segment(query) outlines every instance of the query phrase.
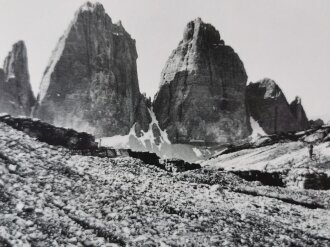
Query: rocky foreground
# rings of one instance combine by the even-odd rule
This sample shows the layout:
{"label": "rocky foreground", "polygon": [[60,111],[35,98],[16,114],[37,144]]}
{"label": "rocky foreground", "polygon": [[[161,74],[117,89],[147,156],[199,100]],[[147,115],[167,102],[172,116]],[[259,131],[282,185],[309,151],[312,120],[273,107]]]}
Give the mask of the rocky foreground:
{"label": "rocky foreground", "polygon": [[102,158],[86,156],[71,155],[68,149],[52,146],[35,140],[22,132],[13,129],[4,123],[0,123],[0,246],[330,246],[330,191],[319,191],[262,186],[257,182],[247,182],[231,173],[214,170],[202,169],[181,173],[169,173],[135,159],[127,157],[113,158]]}

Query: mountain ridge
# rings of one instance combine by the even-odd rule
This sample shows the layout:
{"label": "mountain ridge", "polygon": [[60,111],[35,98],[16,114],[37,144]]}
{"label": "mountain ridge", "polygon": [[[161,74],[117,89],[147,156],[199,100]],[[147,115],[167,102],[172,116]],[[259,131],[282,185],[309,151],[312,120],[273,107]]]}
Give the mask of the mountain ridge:
{"label": "mountain ridge", "polygon": [[[258,104],[249,103],[247,98],[256,93],[249,90],[250,85],[246,85],[247,75],[243,64],[235,50],[226,44],[215,27],[198,17],[187,24],[177,48],[173,50],[163,69],[158,91],[152,103],[140,91],[136,63],[137,57],[136,42],[125,29],[120,20],[115,25],[101,3],[86,2],[76,12],[72,20],[54,50],[41,82],[37,102],[33,109],[33,116],[52,124],[87,132],[105,140],[106,145],[130,146],[147,151],[153,151],[160,155],[169,155],[177,157],[179,152],[192,156],[194,160],[209,157],[209,148],[245,142],[265,134],[304,130],[310,127],[300,99],[296,99],[289,105],[284,94],[280,89],[280,95],[272,95],[278,86],[272,79],[263,79],[272,83],[266,87],[270,90],[262,95]],[[273,103],[267,105],[266,101],[280,96],[284,99],[276,114],[281,119],[279,128],[274,132],[273,119]],[[260,117],[260,106],[264,107],[261,111],[270,113],[265,118]],[[6,76],[0,70],[0,81]],[[164,135],[168,141],[164,141]],[[206,147],[202,151],[201,146]]]}

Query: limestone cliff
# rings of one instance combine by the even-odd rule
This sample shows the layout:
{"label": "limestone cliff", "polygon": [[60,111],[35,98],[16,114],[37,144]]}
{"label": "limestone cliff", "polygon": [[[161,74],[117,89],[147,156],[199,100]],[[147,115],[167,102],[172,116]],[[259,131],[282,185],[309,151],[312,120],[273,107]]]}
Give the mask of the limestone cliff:
{"label": "limestone cliff", "polygon": [[247,77],[242,61],[232,48],[224,43],[219,33],[212,25],[204,23],[200,18],[189,22],[184,32],[183,39],[172,53],[162,71],[160,87],[153,103],[155,113],[161,128],[166,130],[172,143],[201,143],[226,143],[241,139],[249,135],[249,126],[245,106],[245,92]]}
{"label": "limestone cliff", "polygon": [[44,73],[38,98],[38,105],[35,115],[39,118],[53,124],[88,132],[97,136],[109,136],[128,133],[133,124],[137,122],[138,129],[147,130],[150,117],[139,89],[136,63],[137,57],[135,42],[120,23],[114,24],[101,4],[86,2],[76,13],[74,19],[65,33],[60,39],[54,51],[49,64]]}
{"label": "limestone cliff", "polygon": [[290,107],[284,94],[278,85],[273,80],[266,78],[254,83],[250,83],[247,87],[247,94],[246,98],[247,106],[250,116],[259,123],[259,124],[267,134],[276,134],[303,130],[308,128],[308,121],[302,106],[301,105],[299,100],[294,101]]}

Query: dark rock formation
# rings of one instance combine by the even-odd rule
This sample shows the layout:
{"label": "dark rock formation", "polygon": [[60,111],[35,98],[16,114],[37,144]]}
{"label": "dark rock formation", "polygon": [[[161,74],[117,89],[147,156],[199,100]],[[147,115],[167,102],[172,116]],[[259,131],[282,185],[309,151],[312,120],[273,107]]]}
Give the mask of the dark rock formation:
{"label": "dark rock formation", "polygon": [[4,62],[4,66],[3,69],[0,69],[0,112],[5,112],[14,115],[22,115],[29,116],[33,107],[35,103],[35,98],[31,88],[29,75],[28,68],[28,63],[27,52],[26,47],[23,41],[19,41],[13,45],[12,51],[10,51]]}
{"label": "dark rock formation", "polygon": [[300,169],[294,169],[288,173],[287,177],[285,178],[286,186],[289,187],[296,187],[305,189],[324,190],[329,190],[330,188],[330,175],[324,172],[315,170],[315,169],[302,168]]}
{"label": "dark rock formation", "polygon": [[263,185],[274,186],[284,187],[283,176],[284,175],[280,172],[270,172],[255,170],[238,171],[230,171],[234,174],[245,180],[250,181],[258,181],[262,183]]}
{"label": "dark rock formation", "polygon": [[169,172],[183,172],[191,170],[199,169],[201,168],[200,164],[190,163],[183,161],[185,160],[177,159],[160,159],[160,157],[156,155],[158,154],[147,152],[141,152],[133,151],[128,149],[128,155],[131,157],[139,159],[148,164],[152,165]]}
{"label": "dark rock formation", "polygon": [[189,163],[184,161],[184,160],[172,158],[173,159],[166,159],[161,161],[161,165],[162,163],[165,167],[165,171],[166,170],[170,172],[183,172],[191,170],[201,169],[201,165],[196,163]]}
{"label": "dark rock formation", "polygon": [[259,124],[267,134],[271,134],[284,133],[294,131],[303,130],[307,128],[305,120],[306,116],[299,101],[292,104],[293,112],[292,112],[284,94],[278,85],[271,79],[266,78],[255,83],[251,83],[247,86],[246,99],[248,111],[251,117],[259,123]]}
{"label": "dark rock formation", "polygon": [[141,94],[139,100],[136,111],[135,118],[135,124],[136,122],[135,129],[136,134],[139,138],[141,135],[141,131],[147,131],[149,127],[149,124],[151,120],[151,117],[148,111],[148,108],[150,108],[150,99],[147,98],[145,94]]}
{"label": "dark rock formation", "polygon": [[323,120],[321,119],[317,119],[315,120],[311,120],[310,119],[309,124],[312,129],[317,129],[321,127],[325,124]]}
{"label": "dark rock formation", "polygon": [[235,171],[231,171],[231,172],[248,181],[260,181],[263,185],[285,187],[289,187],[305,189],[324,190],[330,189],[330,178],[328,174],[324,172],[319,171],[306,168],[298,168],[287,171],[277,171],[271,172],[256,170]]}
{"label": "dark rock formation", "polygon": [[305,130],[309,128],[310,126],[305,112],[303,106],[302,106],[300,97],[296,97],[294,101],[292,101],[290,105],[290,109],[297,122],[297,130]]}
{"label": "dark rock formation", "polygon": [[22,131],[28,135],[37,139],[42,142],[45,142],[51,145],[60,146],[72,149],[93,149],[97,147],[97,144],[94,137],[86,133],[81,133],[76,131],[72,129],[59,128],[43,122],[29,118],[17,118],[6,115],[4,116],[0,116],[0,121],[8,125],[17,130]]}
{"label": "dark rock formation", "polygon": [[231,142],[246,137],[249,133],[245,104],[245,91],[247,76],[242,61],[230,46],[225,45],[218,32],[212,25],[204,23],[199,18],[187,24],[182,40],[169,58],[162,73],[160,87],[153,103],[154,111],[162,129],[166,129],[172,143],[198,142],[209,143],[216,143]]}
{"label": "dark rock formation", "polygon": [[53,124],[88,132],[98,136],[109,136],[121,134],[127,134],[134,123],[138,121],[138,129],[147,130],[149,120],[144,97],[141,96],[139,88],[136,63],[137,55],[135,42],[120,23],[113,24],[111,18],[106,14],[102,5],[98,3],[93,4],[88,2],[78,10],[73,21],[65,33],[60,39],[45,72],[41,83],[37,109],[35,115],[39,118]]}

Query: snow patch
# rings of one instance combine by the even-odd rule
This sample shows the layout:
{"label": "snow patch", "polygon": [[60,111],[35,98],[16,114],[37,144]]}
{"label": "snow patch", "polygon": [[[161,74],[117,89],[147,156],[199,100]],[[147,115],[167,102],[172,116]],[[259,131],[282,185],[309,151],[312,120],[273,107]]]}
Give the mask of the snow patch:
{"label": "snow patch", "polygon": [[[211,156],[211,152],[205,148],[205,150],[188,144],[172,144],[169,139],[166,130],[163,131],[159,126],[159,124],[152,108],[149,112],[151,120],[148,131],[142,131],[140,137],[137,136],[135,132],[135,124],[131,129],[128,135],[118,135],[110,137],[103,137],[98,140],[100,146],[110,147],[119,149],[122,148],[127,148],[131,149],[135,151],[150,152],[156,153],[160,157],[164,159],[169,158],[176,158],[185,160],[189,162],[194,162],[199,161]],[[160,131],[159,137],[154,135],[152,126],[156,126]],[[157,138],[159,138],[159,142],[156,143]]]}
{"label": "snow patch", "polygon": [[149,128],[147,132],[143,132],[142,130],[142,135],[139,139],[143,142],[145,143],[146,140],[150,140],[152,143],[152,144],[156,145],[155,140],[156,138],[152,130],[152,126],[154,125],[158,126],[157,127],[160,131],[160,137],[161,143],[166,143],[171,144],[170,140],[168,139],[168,135],[165,129],[164,132],[160,127],[152,108],[150,109],[152,110],[148,109],[151,119],[151,123],[149,124]]}
{"label": "snow patch", "polygon": [[8,76],[8,80],[11,79],[15,79],[17,77],[13,74],[11,74]]}
{"label": "snow patch", "polygon": [[135,132],[135,124],[134,124],[131,129],[128,135],[117,135],[110,137],[104,137],[97,140],[97,141],[99,144],[99,146],[104,146],[118,148],[129,148],[130,145],[129,144],[130,137],[132,136],[137,138]]}
{"label": "snow patch", "polygon": [[130,142],[134,141],[141,145],[145,148],[147,149],[147,146],[151,145],[152,146],[158,146],[155,141],[156,137],[152,131],[152,127],[154,124],[159,128],[160,132],[160,144],[163,143],[171,144],[166,131],[162,131],[159,125],[155,115],[152,109],[148,109],[151,119],[151,121],[147,132],[141,131],[141,137],[136,136],[135,127],[136,124],[133,125],[130,131],[127,135],[116,135],[116,136],[100,138],[99,143],[100,146],[106,146],[120,148],[130,148],[131,146]]}
{"label": "snow patch", "polygon": [[202,152],[197,148],[196,147],[192,148],[192,149],[196,155],[198,157],[202,157],[203,156]]}
{"label": "snow patch", "polygon": [[267,135],[257,121],[252,118],[254,117],[250,117],[250,124],[252,129],[252,133],[250,137],[251,137],[253,141],[256,140],[262,136],[267,136]]}

